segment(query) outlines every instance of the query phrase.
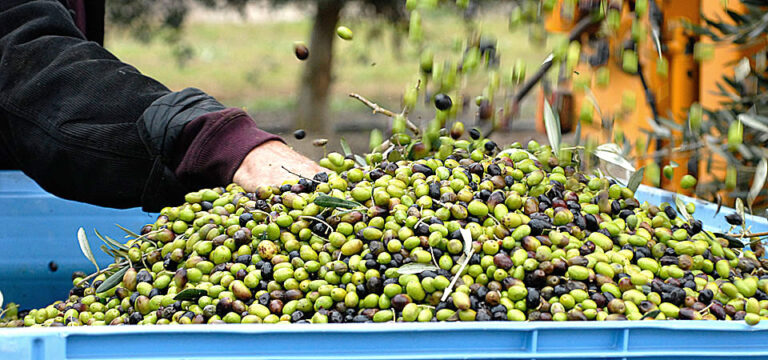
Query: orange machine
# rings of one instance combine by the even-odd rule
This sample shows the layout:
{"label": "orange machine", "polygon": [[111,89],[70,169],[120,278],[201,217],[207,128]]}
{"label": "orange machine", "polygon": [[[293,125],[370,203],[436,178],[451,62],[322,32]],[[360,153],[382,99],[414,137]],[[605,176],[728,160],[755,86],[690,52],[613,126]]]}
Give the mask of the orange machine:
{"label": "orange machine", "polygon": [[[592,107],[591,91],[601,112],[594,111],[591,123],[582,121],[582,138],[598,142],[623,142],[624,136],[632,145],[634,154],[638,159],[637,167],[650,162],[657,162],[660,168],[673,161],[679,165],[672,180],[661,177],[663,188],[688,194],[692,191],[679,188],[681,176],[690,173],[704,181],[716,176],[722,179],[725,173],[725,160],[715,162],[707,172],[704,163],[694,156],[692,151],[672,151],[655,149],[668,149],[680,146],[681,132],[673,131],[669,140],[648,143],[648,132],[653,131],[654,113],[649,105],[640,74],[624,72],[622,53],[627,39],[631,38],[634,13],[630,11],[628,1],[621,3],[619,27],[608,38],[610,57],[606,63],[598,67],[592,67],[584,61],[589,51],[583,51],[581,61],[569,78],[562,78],[553,88],[554,97],[568,97],[573,108],[560,111],[564,129],[574,127],[583,106]],[[642,33],[635,45],[639,68],[650,92],[658,116],[686,126],[690,105],[698,101],[706,108],[716,108],[721,98],[713,94],[724,75],[733,74],[732,63],[745,56],[749,52],[734,45],[717,45],[712,59],[699,63],[694,58],[694,44],[699,41],[698,37],[683,26],[684,22],[701,23],[701,13],[710,18],[727,18],[721,0],[655,0],[663,19],[658,28],[661,50],[661,59],[653,36],[651,11],[647,11],[638,22],[635,34]],[[567,17],[561,16],[561,0],[546,20],[547,31],[565,33],[571,31],[578,15]],[[608,70],[610,82],[601,85],[595,75],[601,66]],[[728,10],[740,11],[743,5],[734,0],[728,3]],[[589,44],[591,34],[584,32],[579,40],[582,44]],[[582,84],[589,84],[592,90],[583,90]],[[541,105],[544,95],[539,95]],[[618,2],[610,2],[615,8]]]}

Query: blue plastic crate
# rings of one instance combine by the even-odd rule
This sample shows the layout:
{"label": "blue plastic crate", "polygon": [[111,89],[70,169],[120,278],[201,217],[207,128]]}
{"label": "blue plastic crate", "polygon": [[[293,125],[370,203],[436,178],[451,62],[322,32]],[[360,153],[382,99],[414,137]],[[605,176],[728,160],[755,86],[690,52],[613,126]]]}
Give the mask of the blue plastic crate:
{"label": "blue plastic crate", "polygon": [[599,359],[608,360],[633,359],[676,360],[699,359],[768,359],[768,323],[752,327],[740,322],[682,321],[619,322],[519,322],[344,324],[293,324],[138,326],[49,329],[0,329],[0,359],[37,359],[56,360],[73,359],[110,360],[139,359],[204,359],[208,360],[253,359],[367,359],[371,360],[390,359]]}
{"label": "blue plastic crate", "polygon": [[[275,325],[220,325],[35,329],[0,329],[0,360],[119,359],[387,359],[738,359],[768,359],[768,323],[750,327],[741,322],[679,321],[643,322],[520,323],[506,322],[471,323]],[[99,242],[92,234],[93,228],[118,240],[124,234],[113,224],[118,223],[133,231],[154,220],[153,216],[138,209],[118,210],[93,206],[57,198],[40,189],[34,182],[19,172],[0,171],[0,267],[0,285],[7,302],[16,302],[25,307],[41,307],[67,295],[71,273],[76,270],[92,271],[93,267],[81,254],[76,241],[76,230],[82,226],[87,230],[95,253]],[[734,209],[723,208],[718,216],[714,216],[716,205],[685,197],[696,204],[696,215],[709,230],[728,230],[723,216]],[[674,193],[642,186],[636,195],[639,200],[653,203],[674,202]],[[754,232],[768,231],[768,219],[748,216],[747,221]],[[106,255],[98,255],[98,260],[102,266],[112,262]],[[50,260],[59,266],[55,273],[49,269]]]}
{"label": "blue plastic crate", "polygon": [[[722,207],[719,213],[716,215],[717,209],[717,205],[703,200],[681,195],[676,195],[687,203],[695,203],[695,212],[693,215],[696,219],[701,220],[704,228],[711,231],[726,232],[730,227],[724,216],[736,211],[732,208],[726,207]],[[634,196],[641,202],[647,201],[651,204],[659,204],[664,202],[674,205],[675,193],[652,187],[641,185]],[[745,222],[746,226],[750,226],[753,233],[768,231],[768,219],[760,216],[754,216],[747,214],[745,218]]]}
{"label": "blue plastic crate", "polygon": [[75,271],[94,272],[95,268],[82,254],[77,244],[77,229],[83,227],[91,240],[91,247],[100,265],[108,265],[114,260],[99,250],[100,242],[93,232],[94,227],[102,234],[121,241],[125,233],[114,224],[118,224],[137,232],[144,224],[154,222],[154,216],[139,209],[120,210],[95,206],[59,198],[47,193],[23,173],[16,171],[0,171],[0,239],[0,288],[3,292],[6,302],[15,302],[29,308],[46,306],[54,299],[63,299],[71,288],[71,274]]}

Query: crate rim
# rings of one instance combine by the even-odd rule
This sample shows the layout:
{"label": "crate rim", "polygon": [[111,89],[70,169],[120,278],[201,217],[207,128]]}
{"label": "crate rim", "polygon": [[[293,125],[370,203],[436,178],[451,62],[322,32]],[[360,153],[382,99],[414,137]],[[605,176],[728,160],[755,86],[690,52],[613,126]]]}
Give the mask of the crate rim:
{"label": "crate rim", "polygon": [[109,326],[46,328],[12,328],[0,329],[0,338],[19,336],[81,335],[96,336],[105,335],[167,333],[174,334],[202,334],[211,332],[241,334],[278,333],[305,333],[309,332],[336,333],[373,333],[425,331],[501,330],[524,332],[538,330],[582,330],[587,331],[609,329],[615,330],[658,329],[683,331],[688,330],[708,331],[757,332],[768,331],[768,321],[753,326],[747,325],[744,321],[726,320],[700,321],[666,320],[641,321],[585,321],[551,322],[547,321],[503,322],[492,321],[484,322],[443,322],[429,323],[407,322],[324,324],[205,324],[146,326]]}

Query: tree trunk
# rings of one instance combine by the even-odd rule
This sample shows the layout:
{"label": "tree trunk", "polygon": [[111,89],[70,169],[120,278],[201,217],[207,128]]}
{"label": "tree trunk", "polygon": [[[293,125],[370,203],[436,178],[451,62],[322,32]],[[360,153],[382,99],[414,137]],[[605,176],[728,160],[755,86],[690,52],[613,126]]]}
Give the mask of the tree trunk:
{"label": "tree trunk", "polygon": [[332,66],[333,44],[335,36],[335,30],[344,4],[344,0],[318,0],[309,48],[310,52],[301,80],[300,89],[296,111],[296,126],[311,132],[322,132],[326,130],[328,114],[328,99],[332,78]]}

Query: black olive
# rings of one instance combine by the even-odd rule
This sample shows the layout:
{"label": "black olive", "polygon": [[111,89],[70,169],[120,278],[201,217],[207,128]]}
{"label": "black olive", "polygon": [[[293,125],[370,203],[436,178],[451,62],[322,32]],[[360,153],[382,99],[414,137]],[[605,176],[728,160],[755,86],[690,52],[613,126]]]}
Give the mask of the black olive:
{"label": "black olive", "polygon": [[452,105],[452,101],[450,97],[446,94],[441,93],[436,95],[435,94],[434,102],[437,109],[440,110],[444,111],[450,109]]}

